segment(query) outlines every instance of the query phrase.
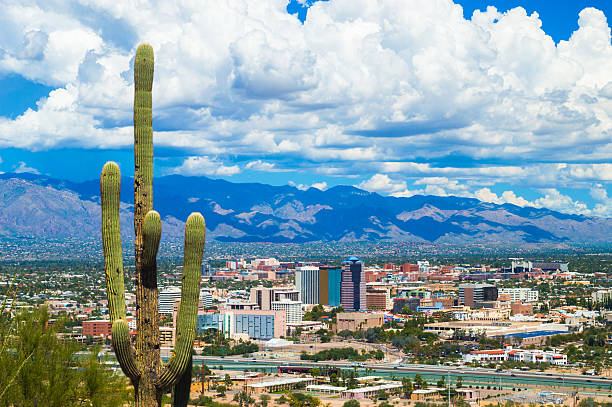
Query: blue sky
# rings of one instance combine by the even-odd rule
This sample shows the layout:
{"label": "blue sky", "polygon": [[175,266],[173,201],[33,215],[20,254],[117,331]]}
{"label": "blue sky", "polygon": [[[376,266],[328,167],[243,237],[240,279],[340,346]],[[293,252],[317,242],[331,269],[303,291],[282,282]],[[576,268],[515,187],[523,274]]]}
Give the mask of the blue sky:
{"label": "blue sky", "polygon": [[612,217],[612,119],[612,46],[610,40],[611,5],[608,0],[536,1],[365,0],[217,1],[192,9],[191,3],[179,1],[174,5],[150,0],[148,7],[128,2],[121,6],[111,1],[22,2],[10,0],[0,3],[0,172],[33,172],[74,180],[95,179],[105,161],[115,159],[128,174],[132,165],[131,136],[131,64],[135,47],[143,40],[152,43],[156,53],[154,111],[156,174],[202,175],[239,182],[258,182],[322,188],[345,183],[386,195],[405,196],[421,194],[468,196],[491,202],[546,207],[565,212]]}

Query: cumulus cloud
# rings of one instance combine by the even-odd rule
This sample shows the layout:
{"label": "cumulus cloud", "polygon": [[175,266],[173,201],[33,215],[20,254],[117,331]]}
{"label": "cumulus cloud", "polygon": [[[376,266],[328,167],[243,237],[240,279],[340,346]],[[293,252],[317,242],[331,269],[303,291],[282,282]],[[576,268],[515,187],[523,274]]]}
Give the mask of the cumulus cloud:
{"label": "cumulus cloud", "polygon": [[575,201],[570,197],[559,192],[557,189],[551,188],[541,191],[545,194],[543,197],[539,198],[534,202],[534,206],[539,207],[543,207],[563,212],[583,214],[581,213],[588,213],[588,208],[583,202]]}
{"label": "cumulus cloud", "polygon": [[285,172],[290,171],[286,169],[278,168],[275,163],[263,161],[264,160],[257,160],[248,162],[245,166],[245,169],[250,170],[265,172]]}
{"label": "cumulus cloud", "polygon": [[328,187],[327,183],[325,182],[317,182],[319,183],[314,183],[310,186],[312,187],[323,191],[327,189]]}
{"label": "cumulus cloud", "polygon": [[230,176],[239,173],[240,171],[239,167],[235,165],[231,166],[225,166],[219,160],[205,156],[190,156],[180,166],[169,169],[166,173],[173,174],[178,174],[190,176],[197,176],[201,175],[214,176]]}
{"label": "cumulus cloud", "polygon": [[483,188],[478,190],[474,192],[474,197],[480,200],[485,202],[489,202],[499,204],[504,204],[508,203],[516,205],[522,207],[533,205],[532,203],[520,196],[518,196],[512,191],[505,191],[499,196],[493,192],[488,188]]}
{"label": "cumulus cloud", "polygon": [[16,164],[13,170],[14,173],[27,173],[40,174],[40,173],[37,169],[27,166],[25,162],[21,161]]}
{"label": "cumulus cloud", "polygon": [[604,202],[608,202],[609,198],[607,192],[607,191],[601,184],[597,184],[590,190],[590,194],[595,200]]}
{"label": "cumulus cloud", "polygon": [[369,179],[362,182],[355,186],[370,192],[374,192],[392,195],[396,193],[401,193],[407,189],[407,185],[405,181],[398,181],[391,179],[388,175],[384,174],[375,174]]}
{"label": "cumulus cloud", "polygon": [[305,191],[311,188],[315,188],[320,190],[322,191],[326,190],[328,186],[326,182],[321,182],[313,183],[312,185],[300,184],[296,183],[293,181],[289,181],[288,184],[302,191]]}

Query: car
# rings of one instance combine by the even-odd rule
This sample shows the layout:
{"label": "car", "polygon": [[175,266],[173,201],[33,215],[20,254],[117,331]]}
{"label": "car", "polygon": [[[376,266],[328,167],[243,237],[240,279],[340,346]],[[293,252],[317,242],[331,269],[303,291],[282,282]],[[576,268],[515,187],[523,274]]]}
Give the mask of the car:
{"label": "car", "polygon": [[398,369],[398,366],[394,366],[393,369]]}

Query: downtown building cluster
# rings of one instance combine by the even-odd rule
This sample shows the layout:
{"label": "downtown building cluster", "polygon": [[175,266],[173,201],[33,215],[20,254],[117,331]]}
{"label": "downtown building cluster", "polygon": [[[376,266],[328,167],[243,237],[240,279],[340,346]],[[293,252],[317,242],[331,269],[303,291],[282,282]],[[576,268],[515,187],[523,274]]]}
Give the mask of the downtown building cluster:
{"label": "downtown building cluster", "polygon": [[[482,334],[520,339],[525,343],[541,343],[546,337],[574,330],[584,318],[593,319],[595,314],[570,308],[551,310],[543,315],[541,306],[546,302],[535,288],[499,285],[502,281],[539,280],[557,280],[572,283],[577,274],[568,270],[566,262],[535,262],[513,259],[511,267],[495,269],[488,266],[450,265],[432,265],[426,261],[396,265],[390,263],[368,266],[353,255],[337,266],[312,262],[283,263],[275,259],[261,259],[228,261],[225,268],[203,270],[203,287],[201,292],[197,326],[201,335],[212,330],[227,338],[262,341],[291,336],[296,332],[313,332],[324,328],[335,332],[363,330],[381,326],[390,321],[401,321],[416,315],[445,314],[450,321],[425,324],[424,329],[445,338],[462,333],[468,337]],[[174,321],[180,298],[180,289],[169,285],[160,291],[159,312],[164,321]],[[109,321],[102,319],[84,320],[82,327],[84,336],[103,337],[110,333]],[[332,319],[325,316],[316,321],[303,321],[303,314],[321,306],[327,312],[343,307]],[[174,340],[174,322],[163,322],[162,346],[170,346]],[[252,282],[247,289],[223,289],[217,287],[219,281]],[[133,296],[127,295],[128,312],[133,312]],[[592,296],[599,298],[608,295],[595,291]]]}

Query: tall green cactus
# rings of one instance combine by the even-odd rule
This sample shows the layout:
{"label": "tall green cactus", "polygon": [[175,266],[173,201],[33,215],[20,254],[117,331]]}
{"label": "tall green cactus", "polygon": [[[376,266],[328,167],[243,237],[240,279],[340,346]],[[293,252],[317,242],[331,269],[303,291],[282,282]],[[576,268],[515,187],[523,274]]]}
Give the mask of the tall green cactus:
{"label": "tall green cactus", "polygon": [[136,407],[160,406],[162,394],[174,386],[175,396],[175,406],[185,406],[189,397],[189,387],[191,372],[191,353],[195,336],[200,284],[200,275],[205,239],[205,221],[200,213],[193,213],[188,217],[185,227],[185,239],[182,296],[177,318],[175,349],[169,363],[164,366],[160,358],[160,348],[156,260],[161,234],[161,217],[152,208],[153,159],[151,94],[154,65],[153,50],[149,44],[140,44],[136,54],[134,72],[135,93],[134,100],[134,154],[135,160],[134,195],[135,261],[136,285],[136,321],[137,325],[136,346],[132,344],[126,319],[123,265],[119,218],[119,198],[121,177],[119,167],[113,162],[106,163],[101,174],[102,232],[109,311],[112,325],[112,345],[122,370],[134,385]]}

